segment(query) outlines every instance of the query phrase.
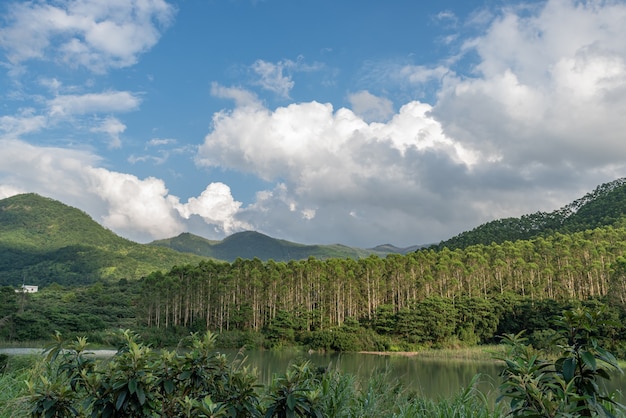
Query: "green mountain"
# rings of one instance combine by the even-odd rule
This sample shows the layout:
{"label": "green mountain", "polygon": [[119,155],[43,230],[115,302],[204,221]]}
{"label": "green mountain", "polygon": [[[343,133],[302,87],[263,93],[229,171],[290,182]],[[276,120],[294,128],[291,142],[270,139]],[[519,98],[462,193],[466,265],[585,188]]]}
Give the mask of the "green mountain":
{"label": "green mountain", "polygon": [[184,233],[172,238],[154,241],[150,245],[167,247],[179,251],[231,262],[238,258],[247,259],[259,258],[261,260],[285,261],[306,259],[311,256],[319,259],[338,258],[362,258],[373,254],[383,256],[393,253],[403,254],[412,251],[418,247],[412,247],[404,249],[388,245],[367,249],[354,248],[338,244],[332,245],[304,245],[270,237],[254,231],[246,231],[234,234],[221,241],[213,241],[188,233]]}
{"label": "green mountain", "polygon": [[466,247],[479,244],[488,245],[492,243],[502,243],[506,241],[528,240],[540,236],[544,237],[557,232],[564,234],[579,232],[605,226],[614,226],[623,224],[626,213],[626,177],[600,185],[593,191],[565,206],[552,212],[538,212],[516,218],[507,218],[495,220],[479,226],[469,231],[464,232],[437,245],[433,248],[441,249],[445,247],[452,249]]}
{"label": "green mountain", "polygon": [[25,281],[29,284],[38,285],[57,283],[65,285],[91,283],[101,279],[117,280],[122,279],[136,279],[157,270],[167,270],[175,265],[200,262],[201,257],[177,252],[169,249],[135,243],[120,237],[97,223],[84,212],[57,201],[34,194],[21,194],[0,201],[0,285],[18,285]]}

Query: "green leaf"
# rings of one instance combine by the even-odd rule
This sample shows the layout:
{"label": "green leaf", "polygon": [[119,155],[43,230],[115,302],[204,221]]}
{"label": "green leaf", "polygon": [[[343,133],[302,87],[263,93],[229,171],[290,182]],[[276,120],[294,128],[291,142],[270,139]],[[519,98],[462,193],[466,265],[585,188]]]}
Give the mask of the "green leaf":
{"label": "green leaf", "polygon": [[171,394],[174,390],[175,389],[174,384],[171,380],[167,380],[165,381],[164,382],[164,388],[167,394]]}
{"label": "green leaf", "polygon": [[117,411],[121,410],[125,400],[128,392],[126,391],[121,391],[118,396],[115,407]]}
{"label": "green leaf", "polygon": [[136,391],[137,397],[139,401],[140,405],[144,405],[146,398],[145,393],[142,386],[138,386]]}
{"label": "green leaf", "polygon": [[293,394],[289,394],[287,397],[287,405],[289,409],[293,411],[295,407],[296,401],[296,400]]}
{"label": "green leaf", "polygon": [[574,377],[576,366],[576,359],[573,357],[572,357],[565,359],[563,362],[562,368],[563,378],[564,378],[566,382],[570,382]]}
{"label": "green leaf", "polygon": [[581,358],[585,365],[586,365],[594,371],[597,369],[596,360],[593,354],[588,351],[583,351],[581,354]]}
{"label": "green leaf", "polygon": [[128,383],[128,388],[130,393],[133,394],[136,392],[137,388],[137,382],[135,379],[131,379]]}

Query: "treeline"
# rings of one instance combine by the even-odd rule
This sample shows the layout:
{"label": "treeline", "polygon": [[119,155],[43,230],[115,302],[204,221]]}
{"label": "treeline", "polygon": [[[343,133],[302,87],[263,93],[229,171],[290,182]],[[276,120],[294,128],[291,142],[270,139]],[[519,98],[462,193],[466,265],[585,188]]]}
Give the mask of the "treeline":
{"label": "treeline", "polygon": [[607,305],[606,316],[618,325],[603,331],[610,347],[626,358],[626,333],[623,326],[626,318],[626,228],[606,227],[569,235],[556,234],[548,238],[469,247],[465,249],[422,250],[407,255],[373,256],[361,259],[317,259],[283,262],[239,259],[232,263],[205,260],[196,265],[182,265],[165,272],[156,271],[139,280],[100,281],[92,285],[78,287],[48,286],[33,294],[15,293],[12,287],[0,288],[0,339],[11,341],[47,339],[56,329],[69,336],[88,335],[92,342],[111,344],[111,331],[120,327],[137,329],[151,345],[167,346],[192,331],[210,330],[218,333],[218,344],[222,347],[269,347],[298,344],[316,348],[347,351],[364,350],[413,350],[423,346],[448,346],[497,342],[500,335],[526,330],[534,345],[545,344],[553,324],[548,320],[564,310],[583,304],[588,306]]}
{"label": "treeline", "polygon": [[406,255],[391,255],[385,258],[372,256],[362,259],[331,259],[324,261],[312,258],[302,261],[279,262],[239,259],[232,263],[204,261],[197,265],[179,266],[165,273],[155,272],[144,279],[140,301],[142,318],[147,326],[165,328],[173,326],[190,326],[196,322],[212,330],[263,330],[283,310],[303,322],[306,330],[322,329],[342,325],[348,317],[363,321],[373,321],[381,307],[386,307],[395,314],[429,298],[438,297],[453,302],[463,299],[491,299],[511,294],[534,301],[549,300],[566,301],[608,297],[613,304],[624,304],[626,300],[626,229],[607,227],[568,235],[558,234],[545,238],[497,244],[472,246],[465,249],[423,250]]}

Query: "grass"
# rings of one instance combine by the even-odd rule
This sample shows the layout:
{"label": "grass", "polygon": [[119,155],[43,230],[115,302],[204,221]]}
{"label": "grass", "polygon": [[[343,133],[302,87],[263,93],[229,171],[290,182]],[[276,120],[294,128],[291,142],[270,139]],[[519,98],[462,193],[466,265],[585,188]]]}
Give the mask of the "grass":
{"label": "grass", "polygon": [[26,387],[25,382],[29,377],[31,367],[41,358],[38,356],[25,355],[23,356],[10,356],[4,373],[0,373],[0,418],[24,417],[29,415],[27,407],[25,403]]}
{"label": "grass", "polygon": [[404,351],[367,352],[361,352],[365,353],[394,356],[416,356],[421,358],[445,360],[452,360],[456,359],[460,360],[493,362],[496,357],[502,356],[505,352],[506,346],[499,344],[485,345],[469,347],[451,348],[425,348],[418,351],[412,351],[408,352]]}
{"label": "grass", "polygon": [[494,361],[494,358],[501,356],[505,353],[506,346],[499,344],[495,345],[485,345],[469,347],[453,348],[428,349],[419,351],[417,355],[424,358],[451,359],[456,359],[482,361]]}

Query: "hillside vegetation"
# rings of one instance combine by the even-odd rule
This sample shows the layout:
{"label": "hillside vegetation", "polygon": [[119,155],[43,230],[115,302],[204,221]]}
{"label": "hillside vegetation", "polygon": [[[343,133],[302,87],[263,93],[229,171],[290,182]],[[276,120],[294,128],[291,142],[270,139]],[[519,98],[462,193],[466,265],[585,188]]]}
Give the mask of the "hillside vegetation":
{"label": "hillside vegetation", "polygon": [[[52,327],[70,334],[89,332],[101,340],[106,339],[105,332],[113,323],[140,330],[156,345],[167,344],[191,331],[208,330],[219,331],[221,343],[231,347],[252,346],[272,347],[297,344],[325,350],[412,350],[427,346],[442,347],[495,342],[498,335],[526,331],[534,346],[545,344],[551,337],[552,319],[565,309],[583,305],[604,315],[612,325],[601,330],[602,341],[626,358],[626,240],[626,225],[621,214],[624,206],[624,182],[620,180],[600,188],[564,209],[558,223],[577,232],[549,232],[547,226],[537,227],[532,238],[470,245],[459,248],[427,248],[407,254],[375,255],[359,258],[308,258],[303,260],[263,261],[257,257],[226,262],[206,258],[194,263],[183,263],[151,273],[138,281],[101,282],[88,286],[68,288],[53,286],[36,294],[16,296],[12,289],[2,291],[8,302],[1,307],[0,337],[19,340],[30,337],[44,338]],[[262,235],[246,233],[225,242],[248,236],[270,245]],[[492,223],[495,236],[506,237],[510,229],[498,230]],[[194,236],[187,236],[190,246]]]}
{"label": "hillside vegetation", "polygon": [[593,191],[565,206],[552,212],[538,212],[516,218],[503,218],[486,223],[442,242],[433,248],[441,249],[445,247],[452,249],[463,248],[476,244],[488,245],[492,243],[500,244],[506,241],[526,240],[538,237],[546,237],[557,232],[563,234],[578,232],[599,227],[621,225],[626,214],[626,179],[622,178],[609,183],[602,184]]}
{"label": "hillside vegetation", "polygon": [[66,284],[81,284],[92,283],[100,279],[137,279],[156,270],[166,270],[177,264],[197,263],[203,258],[192,255],[179,253],[170,249],[153,247],[135,243],[120,237],[97,223],[85,213],[60,202],[34,194],[23,194],[0,200],[0,285],[18,285],[25,281],[29,284],[46,285],[53,283]]}

